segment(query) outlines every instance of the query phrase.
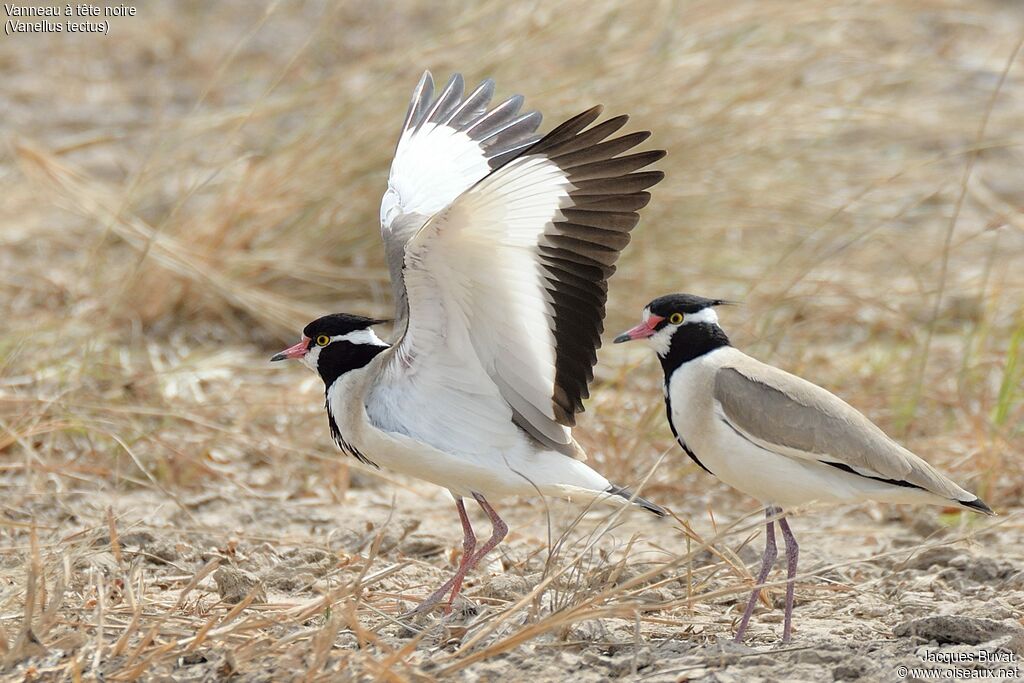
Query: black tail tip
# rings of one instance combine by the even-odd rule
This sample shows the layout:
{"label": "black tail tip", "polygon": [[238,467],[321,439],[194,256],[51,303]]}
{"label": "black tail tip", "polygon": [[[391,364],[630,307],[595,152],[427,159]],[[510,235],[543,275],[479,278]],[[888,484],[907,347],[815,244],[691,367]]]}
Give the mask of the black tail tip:
{"label": "black tail tip", "polygon": [[958,501],[964,507],[972,509],[987,515],[995,515],[994,511],[983,501],[977,497],[970,501]]}
{"label": "black tail tip", "polygon": [[665,509],[641,497],[636,496],[629,488],[613,485],[606,490],[607,493],[621,497],[639,506],[658,517],[664,517],[668,514]]}

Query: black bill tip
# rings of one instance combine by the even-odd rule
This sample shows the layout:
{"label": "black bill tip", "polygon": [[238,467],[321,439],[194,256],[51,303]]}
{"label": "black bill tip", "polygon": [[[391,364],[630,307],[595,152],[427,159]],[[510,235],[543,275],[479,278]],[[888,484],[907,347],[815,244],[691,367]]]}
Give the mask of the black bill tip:
{"label": "black bill tip", "polygon": [[624,333],[619,335],[613,339],[613,343],[617,344],[627,342],[632,340],[628,333]]}
{"label": "black bill tip", "polygon": [[277,354],[270,358],[270,362],[275,362],[289,359],[288,356],[283,352]]}

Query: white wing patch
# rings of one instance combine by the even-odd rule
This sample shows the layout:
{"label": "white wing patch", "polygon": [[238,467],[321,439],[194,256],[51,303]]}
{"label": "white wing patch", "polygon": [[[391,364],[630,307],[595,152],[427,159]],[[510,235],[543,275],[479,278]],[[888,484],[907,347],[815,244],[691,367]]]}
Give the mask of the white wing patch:
{"label": "white wing patch", "polygon": [[[555,420],[551,398],[555,380],[555,340],[548,324],[551,316],[537,261],[538,241],[548,225],[561,216],[559,209],[568,202],[571,186],[561,168],[544,157],[524,157],[492,174],[450,208],[437,225],[436,245],[424,256],[429,268],[435,263],[461,282],[457,286],[468,295],[457,299],[463,315],[471,322],[470,339],[484,369],[516,411],[528,418],[538,414],[548,419],[540,424]],[[561,443],[569,443],[569,429],[553,424],[544,434]],[[419,252],[419,239],[414,239],[414,252]]]}
{"label": "white wing patch", "polygon": [[443,124],[425,123],[420,127],[405,131],[401,138],[390,170],[389,185],[381,204],[381,229],[386,237],[398,215],[412,213],[431,215],[441,210],[468,188],[485,176],[490,170],[483,148],[465,133],[453,129]]}
{"label": "white wing patch", "polygon": [[546,227],[558,217],[572,187],[558,165],[541,156],[527,156],[513,161],[492,174],[427,223],[407,245],[405,279],[410,309],[409,327],[385,370],[373,397],[389,405],[389,412],[402,415],[403,431],[429,442],[441,427],[447,431],[446,448],[457,442],[469,448],[496,447],[502,433],[518,438],[518,428],[512,423],[512,408],[558,443],[568,444],[571,440],[569,429],[555,423],[551,397],[555,380],[555,341],[549,326],[550,311],[537,260],[538,242]]}
{"label": "white wing patch", "polygon": [[403,274],[405,244],[432,215],[454,202],[456,198],[488,174],[537,140],[536,130],[541,120],[539,112],[519,113],[524,99],[516,95],[488,110],[495,86],[489,78],[464,97],[464,82],[460,74],[454,74],[435,98],[433,77],[427,71],[414,90],[390,171],[388,185],[380,206],[381,231],[395,300],[396,330],[402,330],[408,312]]}

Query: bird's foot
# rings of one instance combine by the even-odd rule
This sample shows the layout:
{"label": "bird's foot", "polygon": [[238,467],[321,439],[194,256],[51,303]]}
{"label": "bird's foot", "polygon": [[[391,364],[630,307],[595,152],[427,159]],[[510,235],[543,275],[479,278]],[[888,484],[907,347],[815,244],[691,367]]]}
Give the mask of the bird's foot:
{"label": "bird's foot", "polygon": [[[405,619],[415,618],[429,613],[441,606],[441,602],[445,598],[448,591],[443,588],[424,600],[411,610],[401,615],[400,618]],[[443,605],[446,615],[451,612],[451,602],[448,601]]]}
{"label": "bird's foot", "polygon": [[753,646],[745,642],[738,642],[734,636],[730,637],[723,634],[715,638],[714,643],[708,646],[720,655],[728,655],[747,654],[756,650]]}
{"label": "bird's foot", "polygon": [[452,617],[453,613],[458,617],[467,617],[477,614],[478,610],[475,604],[462,596],[456,597],[454,601],[450,600],[444,600],[446,593],[441,592],[441,594],[434,593],[411,610],[398,617],[403,620],[411,620],[420,618],[438,609],[443,609],[444,618]]}

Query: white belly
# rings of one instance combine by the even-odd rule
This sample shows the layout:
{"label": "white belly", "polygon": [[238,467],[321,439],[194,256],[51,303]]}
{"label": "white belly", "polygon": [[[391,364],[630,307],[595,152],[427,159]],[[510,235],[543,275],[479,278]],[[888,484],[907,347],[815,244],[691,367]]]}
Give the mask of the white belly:
{"label": "white belly", "polygon": [[360,399],[356,405],[349,404],[349,398],[362,396],[356,385],[359,377],[342,377],[332,386],[330,398],[338,427],[345,442],[377,466],[421,479],[449,489],[456,496],[468,497],[475,493],[490,497],[513,495],[546,495],[587,500],[609,488],[609,482],[583,462],[554,451],[539,449],[509,421],[509,432],[500,444],[480,452],[448,452],[441,445],[395,431],[380,430],[370,422]]}
{"label": "white belly", "polygon": [[489,497],[513,495],[535,495],[539,490],[542,494],[570,498],[580,496],[584,491],[604,492],[611,484],[584,463],[556,452],[521,448],[468,455],[449,453],[401,434],[382,431],[367,425],[356,438],[356,446],[376,465],[430,482],[449,489],[457,496],[469,496],[474,492]]}

